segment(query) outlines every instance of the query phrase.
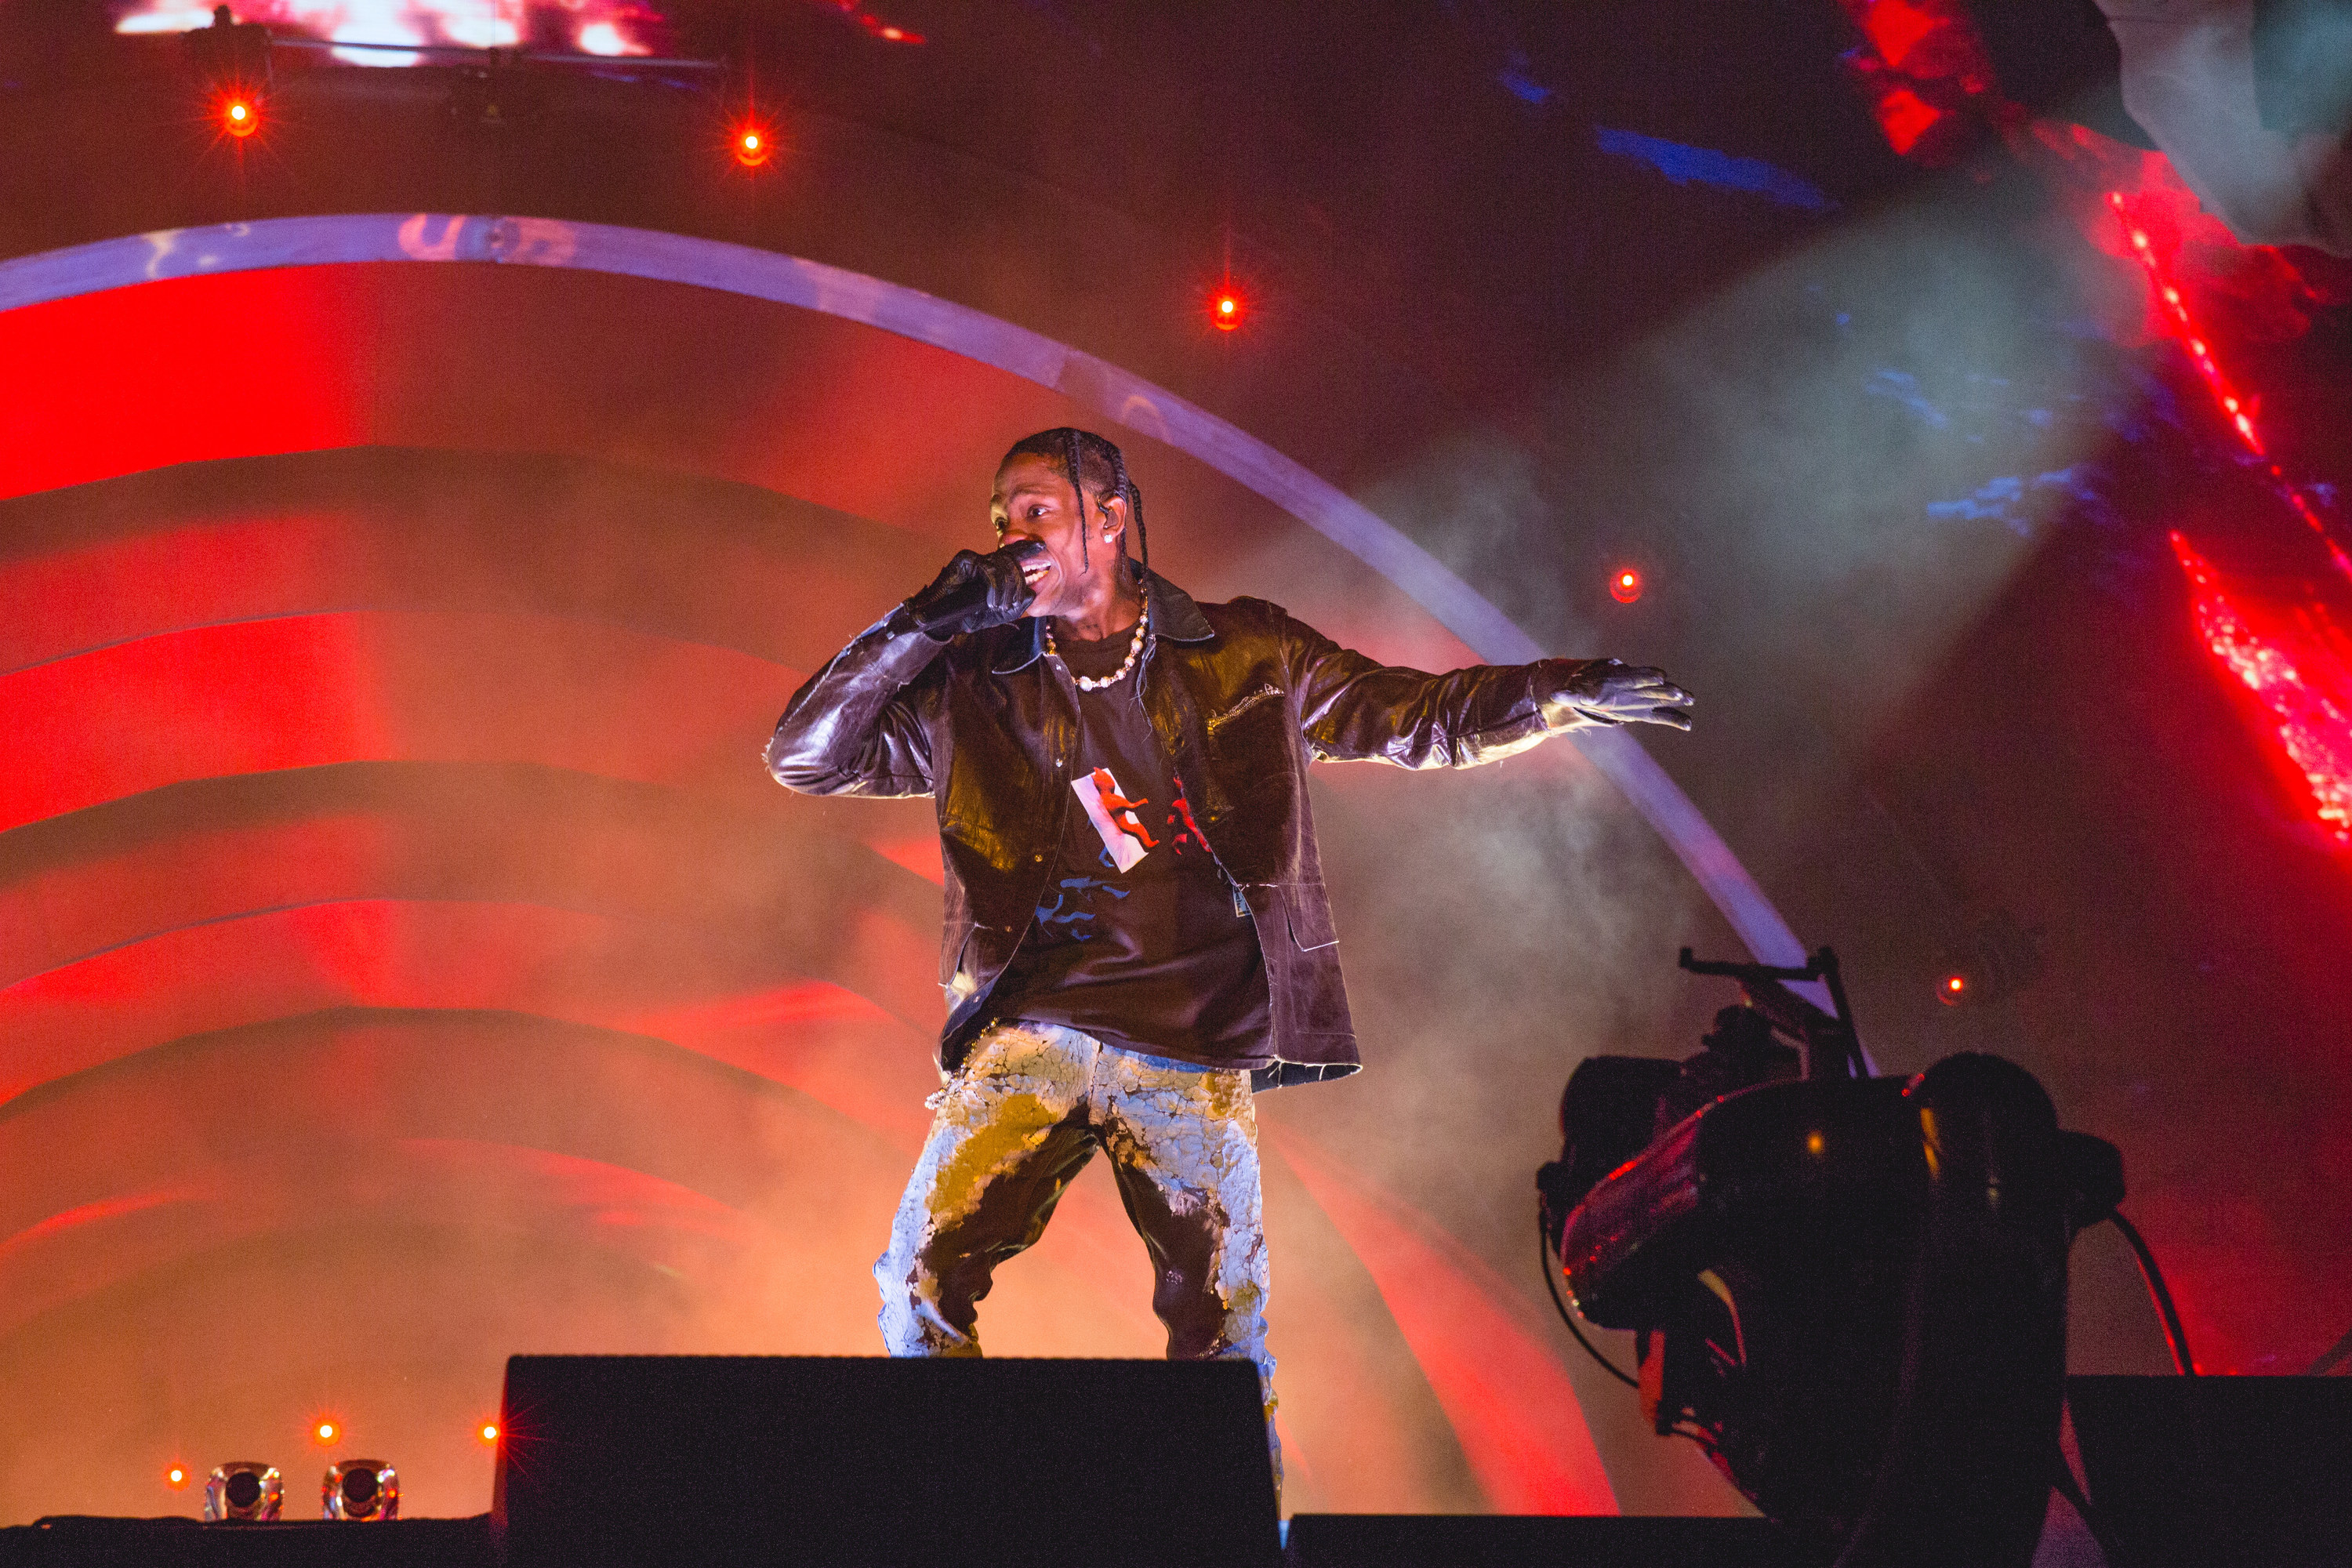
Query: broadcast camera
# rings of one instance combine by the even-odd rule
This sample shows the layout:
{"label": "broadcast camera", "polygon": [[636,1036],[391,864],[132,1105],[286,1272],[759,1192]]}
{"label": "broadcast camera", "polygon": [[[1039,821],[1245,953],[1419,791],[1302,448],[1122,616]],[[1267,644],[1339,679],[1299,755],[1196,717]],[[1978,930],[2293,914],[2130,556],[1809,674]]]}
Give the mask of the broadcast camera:
{"label": "broadcast camera", "polygon": [[[1738,982],[1744,1001],[1720,1012],[1699,1053],[1681,1062],[1599,1056],[1579,1065],[1561,1097],[1562,1156],[1538,1173],[1544,1243],[1578,1311],[1592,1324],[1634,1331],[1639,1371],[1627,1374],[1657,1433],[1692,1436],[1731,1483],[1785,1529],[1801,1559],[1848,1568],[1894,1564],[2024,1568],[2032,1560],[2061,1461],[2068,1251],[2078,1230],[2112,1215],[2124,1193],[2120,1154],[2109,1142],[2060,1129],[2050,1100],[2030,1072],[1996,1056],[1957,1054],[1912,1079],[1872,1076],[1853,1027],[1834,955],[1825,947],[1803,968],[1696,961],[1684,948],[1682,968]],[[1826,1009],[1792,988],[1818,982]]]}

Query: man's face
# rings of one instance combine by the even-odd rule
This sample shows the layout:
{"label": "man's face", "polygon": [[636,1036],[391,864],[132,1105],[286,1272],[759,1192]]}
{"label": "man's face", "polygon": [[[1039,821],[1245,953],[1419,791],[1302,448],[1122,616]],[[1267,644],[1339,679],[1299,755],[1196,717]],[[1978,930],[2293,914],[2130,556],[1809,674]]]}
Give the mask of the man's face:
{"label": "man's face", "polygon": [[[1024,577],[1036,598],[1026,614],[1033,617],[1073,614],[1081,608],[1097,584],[1115,582],[1121,560],[1125,507],[1122,500],[1091,507],[1093,532],[1083,549],[1076,496],[1061,464],[1026,453],[1010,459],[997,475],[990,509],[999,546],[1017,539],[1034,539],[1046,549],[1024,565]],[[1113,532],[1108,542],[1102,537],[1106,527]]]}

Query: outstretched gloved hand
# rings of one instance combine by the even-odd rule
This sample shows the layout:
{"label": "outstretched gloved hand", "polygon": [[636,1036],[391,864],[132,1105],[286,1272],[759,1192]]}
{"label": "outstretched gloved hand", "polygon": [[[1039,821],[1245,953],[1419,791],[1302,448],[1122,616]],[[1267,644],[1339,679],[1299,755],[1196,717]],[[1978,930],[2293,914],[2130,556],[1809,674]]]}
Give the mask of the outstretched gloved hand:
{"label": "outstretched gloved hand", "polygon": [[1546,724],[1554,729],[1566,729],[1580,723],[1613,726],[1633,722],[1658,723],[1687,731],[1691,727],[1692,697],[1656,668],[1628,666],[1611,658],[1568,665],[1564,680],[1542,700]]}
{"label": "outstretched gloved hand", "polygon": [[1043,552],[1043,544],[1024,537],[986,555],[969,550],[960,551],[929,585],[904,602],[888,624],[893,631],[919,630],[941,642],[959,633],[972,633],[1017,621],[1035,598],[1024,578],[1022,563],[1027,556]]}

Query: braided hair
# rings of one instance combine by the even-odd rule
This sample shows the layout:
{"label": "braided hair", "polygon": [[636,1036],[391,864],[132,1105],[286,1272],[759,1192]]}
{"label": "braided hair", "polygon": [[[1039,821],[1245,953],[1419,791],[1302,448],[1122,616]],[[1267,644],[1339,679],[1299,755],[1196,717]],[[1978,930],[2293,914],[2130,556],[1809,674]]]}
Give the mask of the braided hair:
{"label": "braided hair", "polygon": [[1149,570],[1149,546],[1139,490],[1126,469],[1122,453],[1117,445],[1092,432],[1065,426],[1034,434],[1014,444],[1004,456],[1005,463],[1022,456],[1040,457],[1062,465],[1077,496],[1083,570],[1091,564],[1087,536],[1087,479],[1092,477],[1100,498],[1121,497],[1127,501],[1140,551],[1142,569]]}

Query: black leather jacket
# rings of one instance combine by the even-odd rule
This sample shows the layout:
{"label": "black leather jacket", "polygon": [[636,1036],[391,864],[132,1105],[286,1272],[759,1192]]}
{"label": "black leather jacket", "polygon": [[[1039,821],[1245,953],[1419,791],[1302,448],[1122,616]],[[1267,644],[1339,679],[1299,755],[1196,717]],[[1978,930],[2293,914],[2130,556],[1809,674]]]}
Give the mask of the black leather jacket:
{"label": "black leather jacket", "polygon": [[[1135,688],[1173,764],[1213,857],[1247,900],[1266,964],[1276,1066],[1257,1075],[1259,1088],[1347,1075],[1360,1067],[1310,816],[1305,773],[1312,759],[1372,759],[1412,768],[1475,764],[1521,751],[1549,733],[1541,705],[1581,668],[1580,660],[1468,668],[1442,675],[1376,665],[1259,599],[1201,605],[1157,574],[1145,574],[1151,624]],[[892,636],[879,624],[856,638],[793,696],[765,753],[771,774],[788,788],[816,795],[935,797],[944,851],[946,905],[940,976],[950,1008],[939,1049],[941,1067],[953,1071],[985,1019],[985,1003],[1038,906],[1074,796],[1066,783],[1077,752],[1077,715],[1068,692],[1044,665],[1039,621],[1026,620],[940,644],[918,632]]]}

